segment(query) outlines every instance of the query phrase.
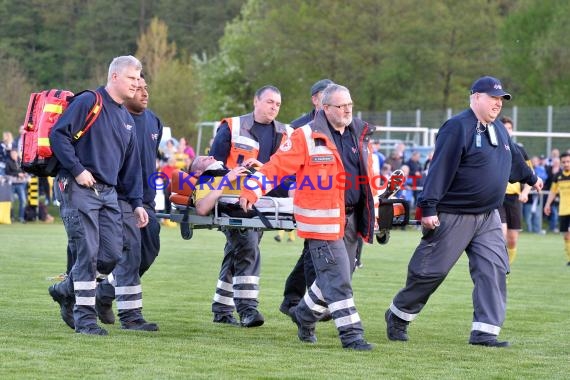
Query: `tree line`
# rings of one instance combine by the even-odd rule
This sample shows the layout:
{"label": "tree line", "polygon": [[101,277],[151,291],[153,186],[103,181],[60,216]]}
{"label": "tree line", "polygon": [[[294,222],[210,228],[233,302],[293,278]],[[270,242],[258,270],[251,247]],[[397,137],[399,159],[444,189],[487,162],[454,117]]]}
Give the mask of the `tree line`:
{"label": "tree line", "polygon": [[309,88],[317,79],[328,78],[347,86],[352,92],[356,111],[463,108],[467,105],[468,89],[475,78],[482,75],[497,75],[514,97],[512,103],[521,106],[567,105],[570,94],[569,45],[566,38],[569,29],[570,3],[565,1],[511,0],[430,0],[357,0],[349,3],[331,0],[124,0],[119,2],[108,0],[7,0],[0,3],[0,118],[4,129],[16,132],[23,119],[30,92],[48,88],[65,88],[78,91],[105,83],[108,64],[115,55],[133,54],[142,60],[151,90],[150,106],[177,135],[193,138],[195,123],[251,111],[254,90],[266,84],[273,84],[282,91],[283,103],[279,119],[286,123],[311,108]]}

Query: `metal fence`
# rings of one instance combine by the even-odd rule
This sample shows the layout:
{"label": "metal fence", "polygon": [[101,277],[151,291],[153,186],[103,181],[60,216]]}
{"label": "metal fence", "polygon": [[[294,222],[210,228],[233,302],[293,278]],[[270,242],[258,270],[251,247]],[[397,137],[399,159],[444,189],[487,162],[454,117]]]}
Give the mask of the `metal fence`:
{"label": "metal fence", "polygon": [[[553,148],[558,148],[561,152],[570,149],[570,106],[562,107],[526,107],[503,107],[502,115],[508,116],[513,119],[515,131],[514,135],[517,142],[522,143],[529,155],[544,155],[548,156]],[[398,141],[403,141],[409,145],[422,146],[433,146],[435,135],[440,126],[455,113],[463,111],[451,109],[435,111],[418,109],[413,111],[356,112],[358,117],[378,127],[376,137],[388,144]],[[202,122],[197,124],[198,135],[196,145],[196,151],[204,155],[219,122]]]}
{"label": "metal fence", "polygon": [[[502,115],[508,116],[513,119],[515,131],[514,135],[517,142],[522,143],[529,155],[549,155],[552,149],[557,148],[562,152],[570,149],[570,106],[560,107],[526,107],[503,107]],[[438,111],[418,109],[414,111],[357,112],[358,117],[372,124],[381,126],[378,138],[393,141],[398,140],[417,145],[433,145],[433,139],[438,128],[449,118],[463,109],[449,109]],[[416,132],[410,127],[419,128]],[[424,134],[427,128],[428,134]]]}

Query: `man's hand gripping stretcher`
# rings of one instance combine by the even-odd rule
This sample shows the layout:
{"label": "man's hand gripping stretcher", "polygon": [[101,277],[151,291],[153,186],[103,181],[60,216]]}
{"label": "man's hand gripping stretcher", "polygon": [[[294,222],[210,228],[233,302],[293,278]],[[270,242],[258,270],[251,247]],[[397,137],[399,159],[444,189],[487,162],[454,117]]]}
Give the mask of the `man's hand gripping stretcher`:
{"label": "man's hand gripping stretcher", "polygon": [[[199,156],[196,160],[202,160],[193,164],[188,173],[182,171],[174,172],[170,187],[171,191],[170,200],[176,209],[170,214],[158,214],[159,217],[167,218],[180,224],[182,237],[190,240],[194,229],[216,228],[224,226],[231,228],[257,228],[267,230],[296,229],[293,213],[293,190],[289,191],[288,197],[261,197],[255,205],[239,206],[239,196],[240,182],[262,165],[256,160],[250,160],[231,170],[215,171],[216,176],[212,175],[209,182],[203,182],[204,175],[208,172],[206,168],[216,161],[213,157]],[[402,170],[395,170],[388,179],[383,193],[378,196],[379,204],[376,231],[376,239],[381,244],[387,244],[389,237],[389,230],[394,226],[403,226],[410,223],[408,206],[406,202],[393,197],[406,181]],[[214,177],[224,178],[218,182]]]}

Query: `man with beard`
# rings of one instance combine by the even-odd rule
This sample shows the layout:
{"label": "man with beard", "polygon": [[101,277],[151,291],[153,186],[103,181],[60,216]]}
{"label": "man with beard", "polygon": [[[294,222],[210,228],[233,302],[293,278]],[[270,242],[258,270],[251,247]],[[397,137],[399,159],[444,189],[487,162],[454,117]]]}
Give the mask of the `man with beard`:
{"label": "man with beard", "polygon": [[[296,173],[296,182],[294,200],[294,213],[299,237],[306,239],[317,277],[299,303],[290,313],[298,328],[298,338],[305,343],[316,343],[315,328],[317,322],[329,312],[334,320],[343,348],[362,351],[373,350],[373,345],[364,340],[362,323],[354,302],[351,278],[355,263],[359,234],[368,243],[372,243],[375,221],[372,189],[369,183],[363,183],[355,179],[372,176],[372,155],[369,139],[372,132],[367,124],[352,116],[353,104],[349,90],[345,87],[337,84],[330,84],[324,91],[322,101],[323,107],[309,124],[297,129],[267,164],[249,178],[240,196],[240,204],[245,211],[249,210],[256,201],[269,190],[268,184]],[[328,181],[332,184],[326,188],[307,186],[307,180],[314,184]],[[344,175],[346,181],[337,180]]]}

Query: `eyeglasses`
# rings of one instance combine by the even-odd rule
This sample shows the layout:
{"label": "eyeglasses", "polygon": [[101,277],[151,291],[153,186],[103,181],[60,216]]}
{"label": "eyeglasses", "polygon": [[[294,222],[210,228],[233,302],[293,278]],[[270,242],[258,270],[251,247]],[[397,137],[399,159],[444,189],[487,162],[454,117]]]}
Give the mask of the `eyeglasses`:
{"label": "eyeglasses", "polygon": [[352,109],[353,107],[353,103],[346,103],[348,104],[335,105],[329,104],[325,104],[326,106],[330,106],[335,107],[339,109]]}

